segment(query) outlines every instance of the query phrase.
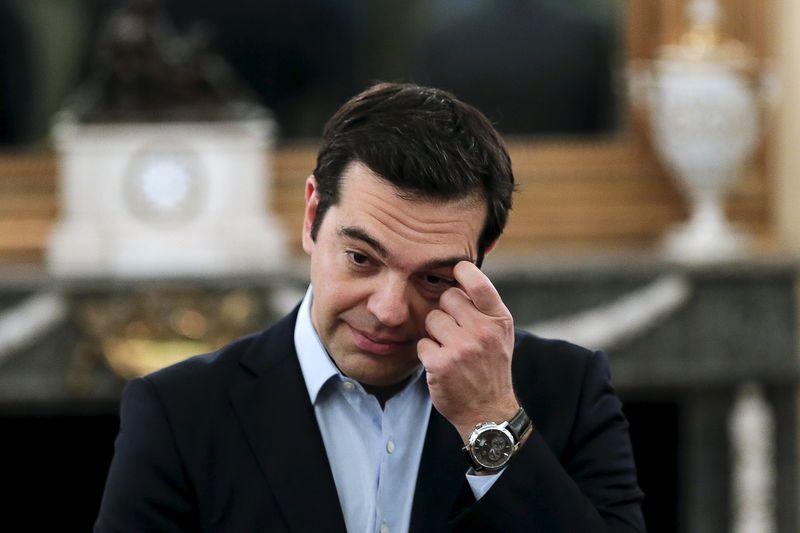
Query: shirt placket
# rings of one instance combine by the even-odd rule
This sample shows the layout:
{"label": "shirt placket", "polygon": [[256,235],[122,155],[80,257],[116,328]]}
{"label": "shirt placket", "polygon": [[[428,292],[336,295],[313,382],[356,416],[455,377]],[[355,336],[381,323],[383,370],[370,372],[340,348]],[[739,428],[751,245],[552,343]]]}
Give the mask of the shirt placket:
{"label": "shirt placket", "polygon": [[[359,432],[367,442],[367,450],[376,450],[382,437],[382,429],[384,418],[384,413],[375,397],[367,393],[359,383],[349,378],[341,378],[346,401],[351,405],[353,416],[361,420],[360,424],[356,423],[353,429]],[[375,492],[375,514],[368,519],[367,531],[379,528],[380,524],[376,517],[379,504],[378,498],[381,474],[380,467],[382,458],[380,453],[369,453],[369,469],[371,470],[373,483],[372,488]]]}
{"label": "shirt placket", "polygon": [[376,500],[376,533],[392,533],[397,531],[398,518],[396,512],[398,494],[392,494],[392,489],[396,486],[396,482],[393,478],[395,474],[398,448],[395,439],[395,416],[392,403],[388,403],[383,413],[381,429],[381,436],[382,450],[378,473],[378,488]]}

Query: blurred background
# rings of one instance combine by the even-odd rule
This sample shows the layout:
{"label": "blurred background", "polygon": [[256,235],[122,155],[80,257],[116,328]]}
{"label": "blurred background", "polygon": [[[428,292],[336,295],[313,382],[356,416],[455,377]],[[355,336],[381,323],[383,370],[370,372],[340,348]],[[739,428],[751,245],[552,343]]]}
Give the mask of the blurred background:
{"label": "blurred background", "polygon": [[10,497],[3,505],[4,519],[32,530],[55,527],[87,531],[94,521],[118,426],[118,398],[126,380],[263,327],[298,303],[307,282],[307,266],[299,242],[304,180],[314,167],[317,143],[326,119],[349,97],[377,80],[410,81],[446,88],[486,113],[506,137],[519,187],[506,235],[485,264],[519,326],[608,351],[617,390],[626,403],[650,532],[798,531],[797,253],[800,248],[800,153],[794,146],[800,135],[800,6],[793,0],[407,0],[403,1],[265,0],[0,0],[0,470]]}

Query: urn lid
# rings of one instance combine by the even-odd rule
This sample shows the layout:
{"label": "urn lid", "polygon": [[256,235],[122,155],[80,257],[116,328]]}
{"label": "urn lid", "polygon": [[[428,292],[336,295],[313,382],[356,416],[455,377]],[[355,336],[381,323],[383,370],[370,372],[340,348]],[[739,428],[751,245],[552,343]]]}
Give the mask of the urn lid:
{"label": "urn lid", "polygon": [[751,71],[756,65],[755,57],[744,43],[736,40],[723,38],[720,29],[720,24],[723,14],[720,6],[717,0],[690,0],[686,8],[686,15],[688,22],[688,28],[681,37],[679,43],[662,46],[659,52],[659,60],[676,62],[724,64],[741,71]]}

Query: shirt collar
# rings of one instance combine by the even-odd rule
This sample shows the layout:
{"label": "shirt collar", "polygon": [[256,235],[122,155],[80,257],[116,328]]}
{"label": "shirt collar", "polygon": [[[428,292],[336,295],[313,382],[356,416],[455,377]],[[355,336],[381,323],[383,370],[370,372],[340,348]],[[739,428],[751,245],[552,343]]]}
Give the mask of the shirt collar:
{"label": "shirt collar", "polygon": [[339,371],[328,355],[313,325],[311,318],[311,305],[313,298],[312,288],[310,284],[298,312],[294,333],[294,340],[300,366],[312,405],[315,404],[320,391],[324,384],[334,376],[340,375]]}

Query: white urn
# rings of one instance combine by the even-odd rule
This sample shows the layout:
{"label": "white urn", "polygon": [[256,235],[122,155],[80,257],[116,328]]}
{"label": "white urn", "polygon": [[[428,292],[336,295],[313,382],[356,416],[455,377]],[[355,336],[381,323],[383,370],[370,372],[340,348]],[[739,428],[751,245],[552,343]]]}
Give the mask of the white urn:
{"label": "white urn", "polygon": [[694,261],[713,260],[742,254],[746,249],[747,239],[727,222],[723,209],[724,198],[753,153],[758,140],[758,109],[753,91],[742,76],[724,64],[692,63],[664,60],[659,62],[657,77],[650,95],[650,106],[652,138],[658,153],[678,180],[690,203],[690,220],[669,231],[665,238],[665,252],[672,257]]}
{"label": "white urn", "polygon": [[676,178],[689,202],[690,216],[688,221],[668,230],[664,240],[664,252],[670,258],[685,262],[708,262],[742,255],[748,250],[748,238],[728,222],[724,213],[724,199],[755,150],[759,139],[759,103],[755,86],[748,74],[752,61],[743,45],[735,42],[722,43],[717,39],[716,28],[719,12],[716,1],[698,0],[689,4],[690,30],[679,45],[665,46],[648,71],[645,83],[639,83],[645,90],[643,101],[647,108],[652,139],[655,150],[665,165]]}

